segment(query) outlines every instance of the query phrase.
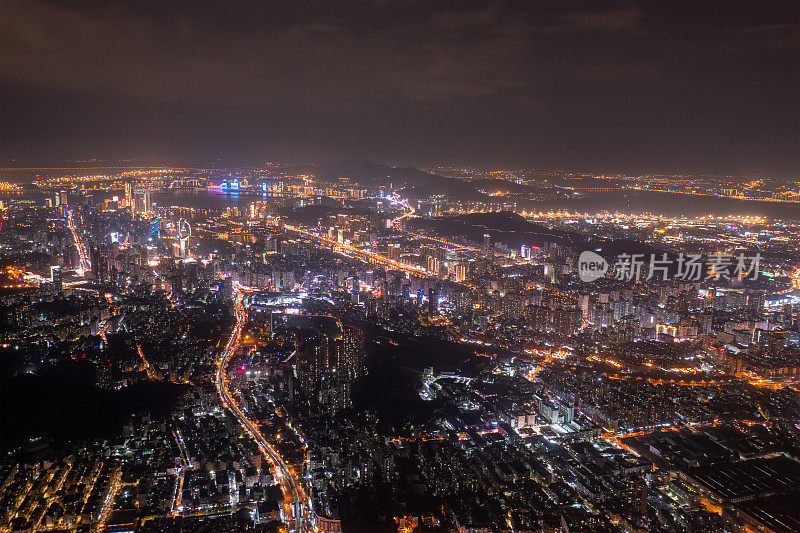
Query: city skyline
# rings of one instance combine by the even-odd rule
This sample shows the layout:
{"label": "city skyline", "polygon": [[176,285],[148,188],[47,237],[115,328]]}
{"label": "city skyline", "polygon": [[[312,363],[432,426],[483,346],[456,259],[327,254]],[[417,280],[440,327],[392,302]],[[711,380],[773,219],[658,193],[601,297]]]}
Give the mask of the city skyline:
{"label": "city skyline", "polygon": [[0,2],[0,533],[800,533],[800,2],[245,1],[93,1]]}
{"label": "city skyline", "polygon": [[594,176],[440,168],[442,175],[365,163],[314,172],[287,163],[255,168],[111,168],[34,171],[28,183],[0,182],[0,242],[6,262],[0,270],[0,446],[8,453],[0,465],[0,528],[12,531],[80,530],[154,532],[312,532],[505,531],[627,533],[795,531],[800,470],[798,390],[800,382],[800,281],[799,184],[765,179]]}

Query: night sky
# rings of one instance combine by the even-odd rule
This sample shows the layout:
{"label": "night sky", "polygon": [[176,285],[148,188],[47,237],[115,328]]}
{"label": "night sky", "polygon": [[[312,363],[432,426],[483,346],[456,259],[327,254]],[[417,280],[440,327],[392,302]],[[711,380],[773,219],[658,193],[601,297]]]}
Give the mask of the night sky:
{"label": "night sky", "polygon": [[788,176],[800,175],[800,3],[513,3],[509,4],[356,2],[270,3],[46,3],[0,2],[1,119],[0,154],[4,160],[56,160],[60,158],[174,157],[183,159],[340,160],[356,157],[407,165],[442,163],[626,173],[661,172]]}

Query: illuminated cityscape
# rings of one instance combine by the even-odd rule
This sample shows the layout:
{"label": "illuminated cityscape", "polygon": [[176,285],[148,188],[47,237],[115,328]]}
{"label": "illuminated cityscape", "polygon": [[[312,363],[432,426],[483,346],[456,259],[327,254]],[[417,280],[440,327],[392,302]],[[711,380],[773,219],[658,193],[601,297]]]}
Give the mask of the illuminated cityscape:
{"label": "illuminated cityscape", "polygon": [[[671,15],[659,4],[326,4],[128,4],[3,4],[2,33],[4,162],[0,180],[0,532],[457,532],[462,533],[683,532],[800,532],[800,128],[779,130],[786,115],[797,115],[800,93],[764,86],[796,75],[800,57],[797,4],[675,4]],[[662,135],[681,136],[666,125],[684,104],[653,95],[667,111],[648,115],[631,101],[629,110],[656,122],[649,154],[633,154],[620,139],[613,160],[582,144],[580,156],[565,148],[555,160],[546,134],[506,125],[475,134],[500,98],[521,116],[550,120],[539,97],[561,106],[558,77],[578,76],[599,91],[611,85],[669,83],[673,64],[643,70],[620,56],[619,75],[603,57],[637,41],[644,56],[660,57],[664,36],[696,47],[697,61],[739,61],[759,74],[762,85],[723,96],[726,105],[764,104],[766,125],[692,147],[670,140],[672,164],[655,147]],[[394,105],[450,118],[451,105],[476,123],[420,124],[417,139],[443,153],[437,158],[403,139],[416,112],[396,121]],[[536,83],[513,68],[537,43],[560,47]],[[696,82],[709,110],[685,130],[717,127],[713,89],[733,74],[710,73]],[[361,89],[332,71],[353,69],[345,52],[376,71]],[[34,107],[47,108],[55,98],[69,119],[49,134]],[[61,36],[66,70],[32,74],[26,64],[46,70],[54,64],[42,54]],[[263,145],[258,156],[226,119],[213,123],[216,106]],[[284,141],[250,126],[239,107],[285,131]],[[100,61],[108,55],[98,38],[143,79],[133,79]],[[599,102],[575,91],[574,112],[560,115],[567,124]],[[190,69],[175,66],[189,44],[205,57]],[[713,45],[673,25],[708,25]],[[359,134],[372,113],[385,113],[386,128]],[[397,150],[390,164],[355,158],[352,142],[373,161],[389,160],[376,141]],[[444,77],[413,65],[436,53]],[[97,115],[77,117],[79,93],[95,103]],[[176,47],[145,58],[156,34]],[[328,137],[325,114],[347,119]],[[160,138],[182,120],[183,141]],[[552,130],[554,138],[584,138],[579,130]],[[299,67],[291,64],[295,47],[310,53]],[[518,138],[541,144],[530,151],[513,149]],[[776,59],[753,66],[751,55],[765,51]],[[202,118],[178,120],[184,105]],[[564,61],[580,71],[566,75],[555,66]],[[286,109],[266,113],[261,97]],[[381,35],[409,44],[400,52]],[[697,23],[694,10],[719,18]],[[596,54],[577,60],[573,46]],[[302,106],[323,117],[309,123]],[[506,131],[507,146],[488,138]],[[252,46],[266,57],[244,57]],[[82,37],[68,37],[54,20]],[[222,86],[209,78],[229,73]]]}

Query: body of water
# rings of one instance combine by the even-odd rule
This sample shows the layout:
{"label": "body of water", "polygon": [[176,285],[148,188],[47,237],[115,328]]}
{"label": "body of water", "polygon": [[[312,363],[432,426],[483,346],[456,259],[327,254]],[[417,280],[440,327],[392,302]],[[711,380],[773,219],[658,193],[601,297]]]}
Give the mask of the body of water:
{"label": "body of water", "polygon": [[709,215],[718,216],[760,216],[783,219],[800,220],[800,204],[751,201],[730,198],[695,196],[657,192],[636,191],[600,192],[590,193],[586,196],[572,199],[559,199],[527,204],[525,208],[539,211],[562,210],[582,213],[615,212],[630,214],[653,213],[651,214],[675,217],[684,216],[692,218]]}
{"label": "body of water", "polygon": [[245,208],[249,203],[263,199],[267,199],[266,196],[232,193],[225,193],[220,191],[208,190],[198,190],[194,191],[188,190],[177,190],[173,191],[153,193],[152,200],[160,207],[168,207],[172,206],[185,207],[189,207],[199,209],[225,209],[229,207],[234,207]]}
{"label": "body of water", "polygon": [[[560,199],[538,203],[527,204],[527,208],[539,211],[562,210],[590,213],[596,213],[605,211],[635,214],[650,213],[658,215],[696,217],[708,215],[720,216],[747,215],[796,220],[800,219],[800,204],[762,202],[723,198],[695,196],[655,192],[608,192],[594,193],[590,196],[572,199]],[[171,191],[163,193],[153,193],[153,199],[160,206],[174,206],[223,209],[227,207],[244,207],[251,202],[262,198],[257,195],[228,194],[215,191]]]}

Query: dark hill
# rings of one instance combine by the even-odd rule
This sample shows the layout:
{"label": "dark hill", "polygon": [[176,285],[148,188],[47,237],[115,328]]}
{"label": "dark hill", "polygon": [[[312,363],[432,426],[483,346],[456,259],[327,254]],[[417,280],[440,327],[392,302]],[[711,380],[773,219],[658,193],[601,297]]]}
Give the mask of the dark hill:
{"label": "dark hill", "polygon": [[122,426],[131,414],[149,412],[156,418],[165,417],[186,390],[186,386],[160,381],[139,382],[120,390],[102,390],[93,385],[93,370],[88,363],[70,361],[40,375],[24,374],[3,380],[0,387],[0,450],[6,450],[20,445],[28,439],[41,436],[64,440],[102,439],[120,436]]}
{"label": "dark hill", "polygon": [[549,242],[565,244],[572,244],[581,238],[578,234],[561,230],[554,230],[543,225],[530,222],[520,215],[510,212],[494,212],[469,214],[452,217],[443,217],[432,219],[425,219],[419,218],[411,219],[411,224],[416,227],[425,227],[441,235],[460,239],[465,238],[477,244],[482,242],[484,233],[489,233],[494,241],[503,242],[517,249],[521,244],[541,246]]}
{"label": "dark hill", "polygon": [[403,189],[403,196],[413,199],[424,199],[437,194],[442,194],[454,199],[465,201],[485,200],[489,196],[477,189],[495,190],[501,187],[513,193],[519,193],[530,188],[502,180],[482,180],[471,182],[443,177],[410,167],[396,167],[378,164],[367,160],[354,159],[324,166],[317,174],[321,179],[334,180],[345,177],[351,179],[363,186],[391,185],[396,189]]}
{"label": "dark hill", "polygon": [[511,181],[499,179],[480,179],[471,181],[470,185],[478,191],[483,191],[487,194],[498,191],[504,191],[511,194],[519,194],[532,192],[537,188],[526,185],[519,184]]}
{"label": "dark hill", "polygon": [[409,219],[413,228],[426,228],[437,234],[460,240],[465,238],[478,245],[482,242],[484,234],[489,233],[493,242],[500,242],[517,249],[522,245],[542,246],[549,242],[568,246],[578,253],[584,250],[595,250],[612,262],[619,253],[642,253],[647,255],[659,251],[648,244],[626,239],[609,240],[558,228],[552,228],[541,224],[530,222],[520,215],[510,212],[492,212],[461,215],[454,217],[441,217],[432,219],[418,218]]}
{"label": "dark hill", "polygon": [[357,159],[326,165],[320,173],[320,177],[334,179],[345,177],[353,179],[363,185],[378,185],[391,183],[395,187],[405,186],[410,187],[423,186],[446,181],[447,178],[428,173],[412,167],[396,167],[378,164],[370,161]]}

